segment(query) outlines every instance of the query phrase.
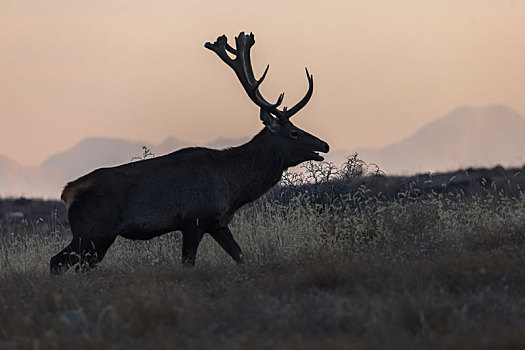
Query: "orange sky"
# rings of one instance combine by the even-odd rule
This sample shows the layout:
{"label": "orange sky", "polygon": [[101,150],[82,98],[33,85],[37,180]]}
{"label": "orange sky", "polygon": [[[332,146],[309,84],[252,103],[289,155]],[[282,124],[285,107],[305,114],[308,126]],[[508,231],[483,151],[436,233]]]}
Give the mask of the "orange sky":
{"label": "orange sky", "polygon": [[253,1],[93,0],[56,0],[50,1],[0,0],[0,153],[27,165],[37,165],[52,153],[66,149],[87,136],[106,136],[158,142],[171,135],[198,144],[220,137],[237,138],[254,134],[261,128],[257,108],[250,102],[230,69],[202,44],[224,33],[232,40],[240,30],[254,31],[257,42],[252,52],[255,74],[259,77],[268,62],[272,67],[261,89],[268,100],[274,100],[281,91],[286,91],[285,104],[294,105],[306,91],[305,65],[314,74],[316,85],[311,103],[293,119],[297,125],[328,141],[333,149],[382,146],[406,137],[421,126],[460,105],[506,104],[525,116],[525,3],[520,1],[455,0],[285,1]]}

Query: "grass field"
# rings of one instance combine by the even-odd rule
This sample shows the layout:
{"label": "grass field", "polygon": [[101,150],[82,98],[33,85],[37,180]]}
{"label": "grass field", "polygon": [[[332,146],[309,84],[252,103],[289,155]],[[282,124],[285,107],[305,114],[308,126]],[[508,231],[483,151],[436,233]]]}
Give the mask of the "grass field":
{"label": "grass field", "polygon": [[402,196],[392,201],[379,201],[371,197],[359,202],[354,195],[342,196],[329,204],[318,205],[305,194],[296,195],[285,205],[263,199],[237,213],[231,229],[246,255],[246,265],[237,267],[210,237],[205,237],[200,248],[196,268],[183,268],[180,263],[181,237],[175,232],[144,243],[118,239],[99,268],[89,274],[71,272],[59,277],[49,276],[48,259],[70,242],[70,234],[62,218],[31,217],[15,222],[5,222],[0,237],[0,349],[129,349],[220,348],[231,349],[272,348],[336,349],[423,348],[427,349],[458,348],[516,349],[525,347],[525,196],[457,196],[450,198],[443,194],[431,193],[417,197]]}

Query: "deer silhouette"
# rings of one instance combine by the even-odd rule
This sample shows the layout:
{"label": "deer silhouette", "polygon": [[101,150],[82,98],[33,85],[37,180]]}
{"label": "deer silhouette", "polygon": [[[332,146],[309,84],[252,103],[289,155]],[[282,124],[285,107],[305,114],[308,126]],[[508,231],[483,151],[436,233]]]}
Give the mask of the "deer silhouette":
{"label": "deer silhouette", "polygon": [[305,96],[292,108],[278,109],[283,100],[284,94],[280,95],[275,103],[268,103],[258,90],[268,71],[269,65],[259,80],[255,79],[250,60],[250,50],[255,42],[253,34],[246,35],[242,31],[236,38],[236,49],[228,45],[226,36],[221,36],[213,43],[206,43],[205,47],[213,51],[234,71],[249,97],[260,109],[260,118],[265,127],[252,139],[241,146],[220,150],[197,147],[182,149],[166,155],[114,167],[98,169],[67,184],[64,189],[61,197],[68,209],[68,217],[73,237],[72,242],[50,260],[51,273],[60,274],[74,265],[81,270],[93,268],[102,261],[108,249],[118,236],[136,240],[146,240],[173,231],[182,230],[182,263],[187,266],[194,266],[199,244],[204,234],[208,233],[237,263],[243,263],[243,255],[228,226],[236,211],[245,204],[254,201],[276,184],[286,169],[308,160],[323,161],[318,152],[329,152],[329,144],[295,126],[289,119],[307,104],[313,94],[313,76],[306,71],[309,87]]}

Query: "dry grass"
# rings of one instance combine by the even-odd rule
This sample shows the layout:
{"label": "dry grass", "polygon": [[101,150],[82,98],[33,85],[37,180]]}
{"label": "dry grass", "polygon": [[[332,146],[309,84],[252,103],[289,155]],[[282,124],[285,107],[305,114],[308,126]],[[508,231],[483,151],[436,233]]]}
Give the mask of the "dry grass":
{"label": "dry grass", "polygon": [[51,234],[34,234],[46,220],[9,225],[1,236],[0,277],[0,349],[75,349],[255,348],[354,349],[399,348],[495,348],[525,348],[525,227],[525,198],[507,200],[490,198],[449,201],[438,195],[414,200],[406,199],[385,203],[372,202],[358,206],[340,204],[321,210],[303,197],[297,197],[286,206],[261,202],[239,212],[231,228],[247,256],[247,265],[239,267],[207,236],[202,242],[196,268],[186,269],[180,265],[180,237],[176,232],[144,243],[119,239],[109,251],[107,257],[97,270],[86,274],[69,273],[59,277],[50,277],[47,260],[69,241],[69,234],[63,229]]}

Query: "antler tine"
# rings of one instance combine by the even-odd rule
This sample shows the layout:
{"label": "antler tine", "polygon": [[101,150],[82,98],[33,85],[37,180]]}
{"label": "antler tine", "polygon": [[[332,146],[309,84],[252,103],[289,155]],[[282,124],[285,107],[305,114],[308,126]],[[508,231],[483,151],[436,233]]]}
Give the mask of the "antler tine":
{"label": "antler tine", "polygon": [[264,80],[268,71],[270,66],[269,67],[269,63],[266,67],[266,68],[263,74],[259,80],[257,80],[256,85],[257,89],[258,87]]}
{"label": "antler tine", "polygon": [[226,42],[225,45],[226,50],[232,54],[237,55],[237,50],[232,47]]}
{"label": "antler tine", "polygon": [[287,110],[286,109],[282,112],[284,116],[288,119],[290,118],[305,106],[309,101],[313,93],[313,75],[309,74],[308,70],[309,69],[305,68],[307,77],[309,83],[309,87],[307,92],[305,96],[296,105],[291,108]]}
{"label": "antler tine", "polygon": [[236,59],[239,63],[239,72],[237,70],[236,72],[239,77],[239,73],[242,73],[246,79],[249,84],[249,88],[253,89],[257,82],[255,78],[251,64],[250,51],[255,42],[253,34],[246,35],[242,31],[235,39],[237,51],[237,55]]}
{"label": "antler tine", "polygon": [[[204,46],[209,49],[213,51],[229,66],[233,68],[233,63],[234,61],[230,58],[226,52],[226,50],[230,51],[231,52],[230,49],[236,51],[231,53],[237,54],[236,50],[232,48],[231,47],[227,42],[227,37],[224,35],[218,37],[214,43],[206,42]],[[228,47],[230,48],[229,50]]]}

